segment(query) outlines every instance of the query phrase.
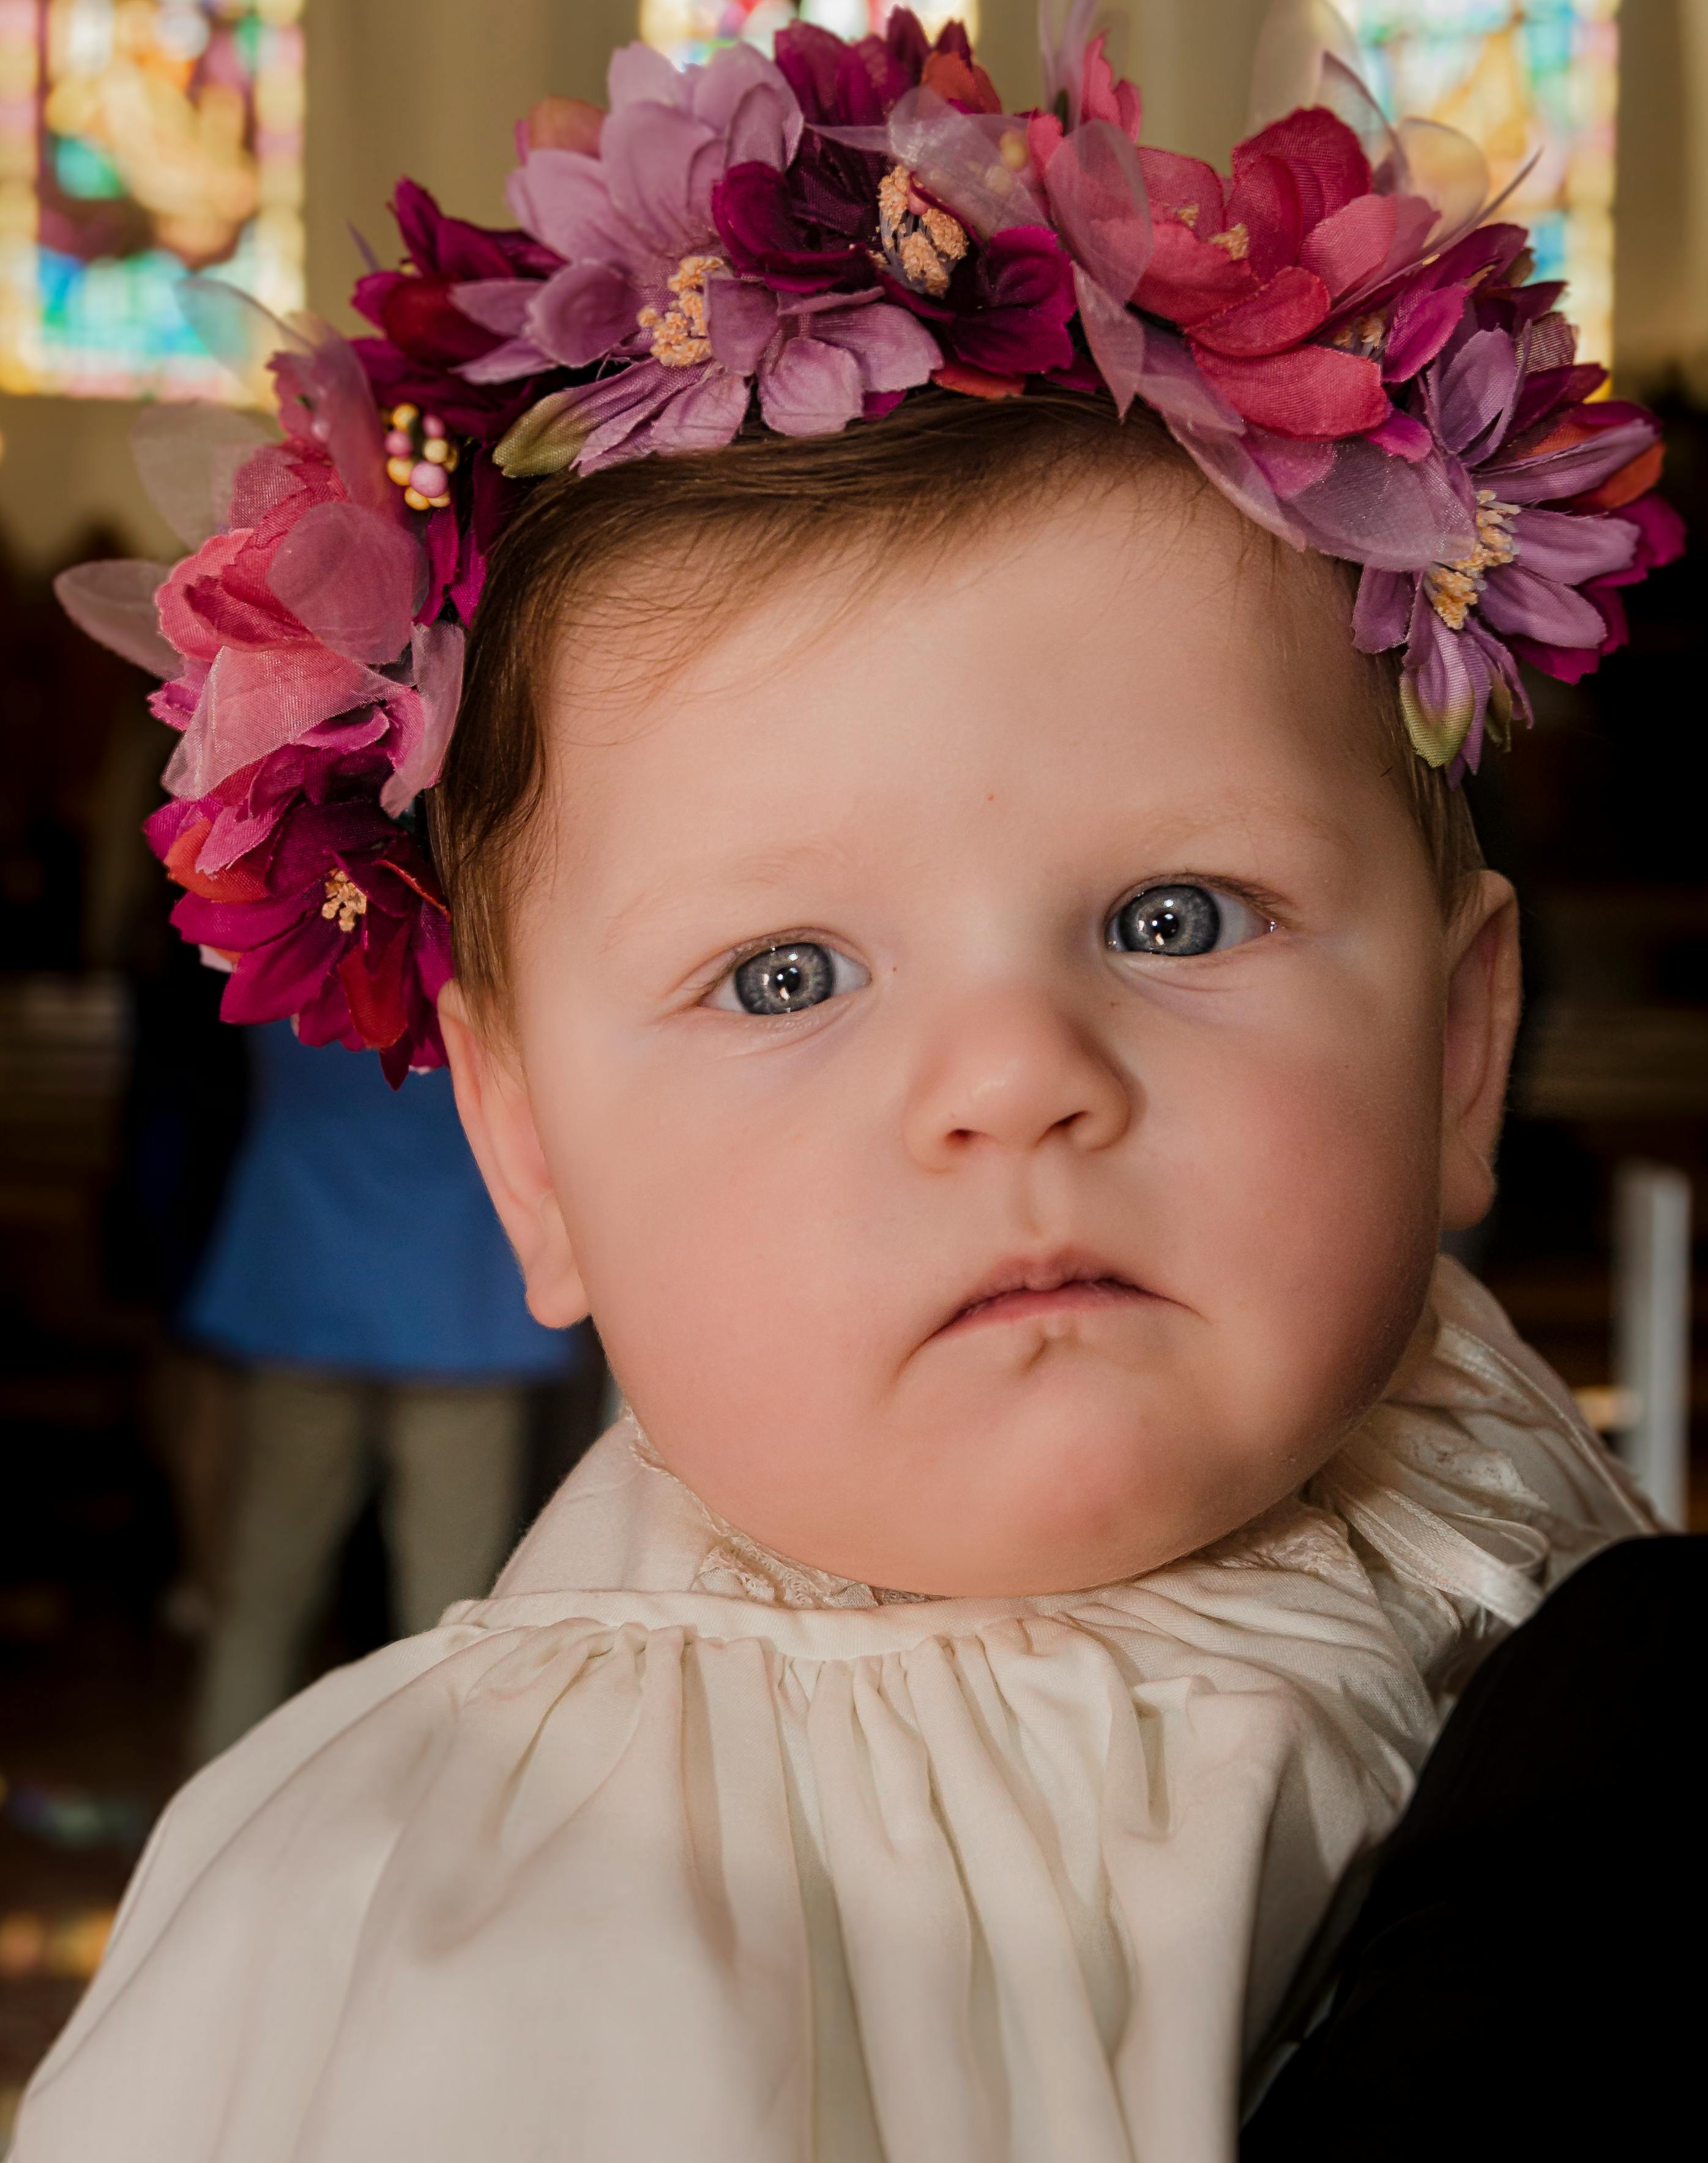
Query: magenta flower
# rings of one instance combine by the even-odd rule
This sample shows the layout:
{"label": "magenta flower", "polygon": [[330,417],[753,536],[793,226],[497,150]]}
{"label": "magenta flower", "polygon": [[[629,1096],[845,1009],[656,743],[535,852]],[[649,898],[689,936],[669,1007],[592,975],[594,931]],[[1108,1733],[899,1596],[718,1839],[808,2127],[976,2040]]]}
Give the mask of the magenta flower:
{"label": "magenta flower", "polygon": [[558,267],[558,258],[526,232],[488,229],[444,215],[427,190],[406,179],[400,181],[391,207],[405,244],[407,269],[372,271],[357,282],[354,306],[384,333],[382,337],[353,341],[380,403],[387,406],[410,401],[439,416],[450,427],[481,441],[495,441],[515,417],[516,394],[507,387],[472,382],[460,372],[463,364],[491,353],[501,337],[474,320],[453,298],[456,286],[473,281],[544,277]]}
{"label": "magenta flower", "polygon": [[[797,22],[778,34],[777,65],[794,91],[807,125],[787,171],[752,164],[731,167],[715,195],[714,212],[733,268],[780,290],[809,291],[865,287],[878,280],[883,253],[879,199],[886,173],[896,161],[885,135],[886,123],[899,101],[922,86],[955,111],[999,113],[1000,102],[985,72],[976,65],[961,24],[949,23],[932,45],[910,12],[898,8],[889,14],[884,34],[848,43],[819,26]],[[837,139],[849,130],[872,130],[872,148]],[[912,280],[904,280],[903,305],[912,303]]]}
{"label": "magenta flower", "polygon": [[1064,369],[1074,357],[1068,325],[1074,311],[1070,264],[1055,233],[1041,222],[1011,226],[978,239],[939,197],[923,191],[904,165],[828,142],[846,162],[836,167],[825,160],[810,178],[752,164],[732,168],[715,192],[714,202],[723,258],[737,271],[781,293],[820,294],[841,289],[874,289],[928,326],[946,359],[994,375],[1018,377]]}
{"label": "magenta flower", "polygon": [[435,1000],[453,972],[448,916],[433,875],[409,835],[381,813],[369,793],[322,803],[300,798],[265,847],[215,875],[196,870],[196,861],[211,820],[203,804],[171,803],[149,823],[149,838],[175,877],[191,888],[172,914],[179,932],[228,964],[232,973],[221,1004],[223,1019],[254,1024],[291,1016],[304,1042],[376,1049],[394,1087],[409,1069],[444,1063]]}
{"label": "magenta flower", "polygon": [[1406,646],[1401,690],[1408,729],[1417,752],[1433,765],[1477,764],[1486,732],[1503,741],[1515,714],[1527,720],[1530,711],[1512,647],[1516,641],[1528,657],[1601,649],[1610,635],[1607,620],[1583,589],[1629,571],[1645,535],[1639,522],[1581,504],[1651,451],[1658,435],[1652,419],[1632,408],[1613,415],[1606,427],[1567,418],[1514,437],[1525,381],[1520,349],[1503,328],[1470,331],[1422,375],[1423,417],[1467,500],[1475,503],[1475,543],[1466,556],[1404,573],[1366,567],[1360,581],[1354,621],[1355,642],[1367,652]]}
{"label": "magenta flower", "polygon": [[1049,374],[1071,367],[1076,354],[1069,327],[1076,306],[1071,263],[1056,233],[1042,223],[1007,228],[967,246],[964,257],[950,262],[946,282],[938,287],[934,276],[910,277],[904,260],[883,275],[883,287],[930,328],[947,360],[993,378],[1009,379],[1017,391],[1024,376]]}
{"label": "magenta flower", "polygon": [[[820,26],[797,21],[779,30],[775,39],[776,64],[794,94],[809,129],[800,145],[803,154],[812,154],[811,132],[826,126],[878,125],[904,92],[918,86],[934,50],[915,15],[899,6],[890,11],[883,33],[850,43]],[[960,25],[951,24],[942,34],[939,46],[970,60],[971,54]]]}
{"label": "magenta flower", "polygon": [[797,21],[778,33],[775,63],[794,93],[806,124],[787,175],[751,164],[727,173],[715,204],[720,229],[735,268],[780,289],[810,291],[871,285],[876,278],[872,256],[878,245],[878,191],[888,161],[882,154],[841,143],[831,130],[882,127],[898,101],[933,73],[945,97],[963,90],[973,100],[988,92],[993,110],[997,102],[981,71],[975,70],[963,28],[951,22],[932,45],[912,13],[899,7],[889,13],[883,34],[849,43],[821,27]]}
{"label": "magenta flower", "polygon": [[[921,40],[909,42],[917,75],[871,39],[850,48],[825,31],[800,27],[779,37],[779,51],[813,120],[803,154],[777,171],[733,166],[713,198],[725,257],[736,270],[780,290],[815,292],[872,285],[928,327],[945,362],[935,380],[989,395],[1018,392],[1026,374],[1061,374],[1074,366],[1072,264],[1046,217],[1041,196],[1020,174],[1028,160],[1024,122],[1004,115],[988,76],[974,65],[960,25],[950,24],[921,59]],[[862,81],[867,60],[883,85]]]}

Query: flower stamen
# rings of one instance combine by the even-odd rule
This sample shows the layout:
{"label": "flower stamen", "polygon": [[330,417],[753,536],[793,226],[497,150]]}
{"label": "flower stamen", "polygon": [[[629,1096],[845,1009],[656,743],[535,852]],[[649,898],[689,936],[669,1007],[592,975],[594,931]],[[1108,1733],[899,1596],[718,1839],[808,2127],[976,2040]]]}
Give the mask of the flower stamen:
{"label": "flower stamen", "polygon": [[1210,244],[1223,250],[1234,261],[1245,260],[1249,254],[1250,241],[1249,228],[1243,221],[1237,221],[1221,231],[1208,236]]}
{"label": "flower stamen", "polygon": [[714,254],[690,254],[682,258],[675,272],[667,280],[668,290],[677,298],[666,312],[650,306],[641,310],[637,319],[640,327],[650,333],[652,357],[665,366],[684,367],[710,360],[712,348],[707,332],[705,284],[710,276],[727,268],[724,259]]}
{"label": "flower stamen", "polygon": [[339,931],[348,935],[355,930],[357,920],[366,914],[369,898],[341,867],[327,877],[324,883],[326,899],[320,913],[324,919],[336,919]]}
{"label": "flower stamen", "polygon": [[890,168],[879,184],[877,196],[880,238],[887,264],[913,289],[935,299],[947,291],[953,264],[966,256],[970,244],[966,230],[949,212],[918,194],[909,170],[899,164]]}
{"label": "flower stamen", "polygon": [[1386,327],[1385,317],[1379,311],[1363,314],[1342,324],[1333,334],[1331,343],[1338,348],[1355,353],[1361,358],[1374,359],[1381,352]]}
{"label": "flower stamen", "polygon": [[1519,550],[1512,525],[1520,506],[1499,501],[1492,489],[1478,489],[1475,519],[1477,543],[1470,554],[1452,563],[1434,564],[1424,573],[1423,588],[1432,607],[1449,630],[1461,631],[1485,589],[1487,571],[1515,562]]}

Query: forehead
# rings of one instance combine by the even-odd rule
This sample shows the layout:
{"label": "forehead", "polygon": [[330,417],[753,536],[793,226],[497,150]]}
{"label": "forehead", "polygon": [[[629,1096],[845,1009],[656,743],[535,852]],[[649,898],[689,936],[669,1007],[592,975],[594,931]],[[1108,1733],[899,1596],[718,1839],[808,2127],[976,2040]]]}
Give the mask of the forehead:
{"label": "forehead", "polygon": [[1051,505],[1019,501],[927,548],[820,545],[787,566],[728,565],[730,600],[673,621],[668,599],[642,617],[622,604],[566,640],[551,702],[552,798],[559,814],[573,813],[576,854],[589,869],[613,851],[681,861],[859,833],[862,846],[919,851],[955,807],[1001,803],[1014,822],[1119,817],[1183,830],[1236,823],[1351,831],[1386,787],[1369,674],[1351,646],[1349,603],[1328,568],[1281,550],[1209,493],[1197,496],[1171,476],[1160,489],[1080,486]]}

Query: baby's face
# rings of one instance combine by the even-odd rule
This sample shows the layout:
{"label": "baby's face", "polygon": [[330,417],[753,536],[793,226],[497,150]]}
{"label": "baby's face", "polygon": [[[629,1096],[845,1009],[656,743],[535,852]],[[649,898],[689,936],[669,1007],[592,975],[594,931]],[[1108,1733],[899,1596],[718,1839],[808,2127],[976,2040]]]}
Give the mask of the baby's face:
{"label": "baby's face", "polygon": [[1389,1378],[1417,1322],[1441,1224],[1480,1213],[1516,994],[1508,895],[1492,878],[1444,935],[1426,858],[1383,760],[1341,603],[1321,565],[1275,565],[1217,500],[1142,510],[1124,488],[995,520],[941,563],[773,571],[765,599],[660,668],[594,639],[564,673],[554,722],[551,821],[515,928],[515,1054],[451,1029],[465,1113],[544,1320],[562,1324],[591,1307],[615,1370],[659,1456],[720,1515],[783,1553],[874,1584],[939,1594],[1035,1592],[1114,1582],[1188,1551],[1251,1518],[1313,1472]]}

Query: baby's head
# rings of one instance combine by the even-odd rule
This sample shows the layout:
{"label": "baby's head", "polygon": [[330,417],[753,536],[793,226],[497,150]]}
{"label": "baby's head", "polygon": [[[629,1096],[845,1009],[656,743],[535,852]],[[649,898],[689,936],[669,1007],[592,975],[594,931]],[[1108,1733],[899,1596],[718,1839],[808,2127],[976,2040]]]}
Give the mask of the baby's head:
{"label": "baby's head", "polygon": [[865,1582],[934,1594],[1041,1593],[1128,1578],[1230,1532],[1308,1479],[1387,1384],[1417,1328],[1440,1233],[1483,1213],[1518,998],[1514,909],[1505,882],[1480,869],[1463,799],[1409,751],[1391,676],[1352,647],[1349,589],[1335,565],[1275,546],[1205,484],[1149,420],[1063,392],[994,403],[927,393],[878,425],[825,440],[755,437],[541,490],[504,537],[472,645],[470,690],[433,817],[458,934],[460,978],[443,1006],[464,1119],[543,1322],[595,1317],[614,1370],[658,1455],[719,1514],[779,1552]]}

